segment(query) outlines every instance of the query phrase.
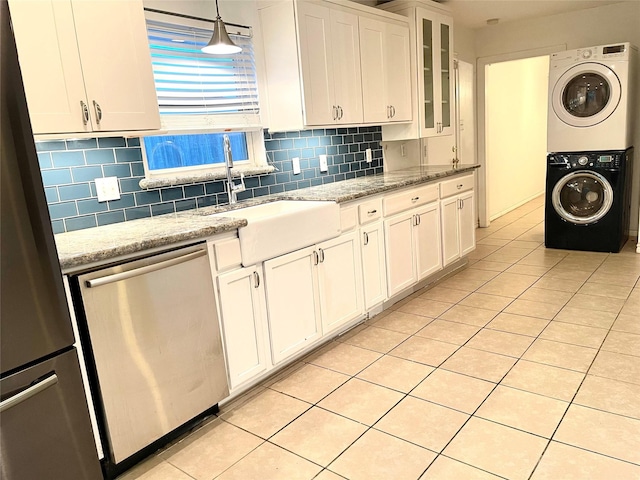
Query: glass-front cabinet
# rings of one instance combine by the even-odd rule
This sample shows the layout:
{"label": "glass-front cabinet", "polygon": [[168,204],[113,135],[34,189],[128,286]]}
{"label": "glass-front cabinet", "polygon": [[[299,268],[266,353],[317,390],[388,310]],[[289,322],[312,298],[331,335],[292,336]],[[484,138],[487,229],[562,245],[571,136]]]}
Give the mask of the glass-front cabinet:
{"label": "glass-front cabinet", "polygon": [[409,18],[412,49],[412,95],[414,118],[412,124],[396,125],[384,125],[382,133],[383,139],[388,141],[450,135],[454,134],[454,126],[453,21],[450,11],[445,5],[425,0],[395,0],[381,4],[379,8],[405,16]]}
{"label": "glass-front cabinet", "polygon": [[418,7],[416,17],[420,52],[417,72],[420,79],[419,99],[421,120],[421,137],[427,137],[452,134],[453,102],[453,76],[452,25],[451,18]]}

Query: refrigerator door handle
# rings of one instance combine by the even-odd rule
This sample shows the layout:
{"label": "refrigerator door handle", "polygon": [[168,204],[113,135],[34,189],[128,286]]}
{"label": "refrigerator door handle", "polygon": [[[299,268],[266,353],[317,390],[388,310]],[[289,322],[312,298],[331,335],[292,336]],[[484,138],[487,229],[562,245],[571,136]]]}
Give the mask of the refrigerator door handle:
{"label": "refrigerator door handle", "polygon": [[53,372],[52,374],[13,396],[8,398],[0,403],[0,413],[1,413],[15,406],[40,393],[50,387],[58,383],[58,376]]}

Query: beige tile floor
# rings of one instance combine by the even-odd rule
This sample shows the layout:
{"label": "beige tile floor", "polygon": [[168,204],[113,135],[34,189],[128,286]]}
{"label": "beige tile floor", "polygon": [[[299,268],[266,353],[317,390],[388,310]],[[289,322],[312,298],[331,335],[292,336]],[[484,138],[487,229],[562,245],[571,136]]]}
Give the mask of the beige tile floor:
{"label": "beige tile floor", "polygon": [[300,479],[434,479],[600,479],[615,480],[640,479],[640,255],[635,254],[633,241],[619,254],[546,250],[543,245],[543,199],[539,197],[477,231],[478,249],[471,255],[468,268],[433,287],[418,292],[327,345],[222,409],[218,417],[124,475],[125,480]]}

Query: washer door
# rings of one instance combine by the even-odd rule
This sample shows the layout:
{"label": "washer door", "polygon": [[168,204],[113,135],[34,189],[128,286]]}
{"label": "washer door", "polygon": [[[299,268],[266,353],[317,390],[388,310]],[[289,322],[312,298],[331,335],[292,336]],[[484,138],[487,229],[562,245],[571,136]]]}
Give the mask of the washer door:
{"label": "washer door", "polygon": [[599,173],[588,171],[576,171],[562,178],[555,186],[552,193],[552,203],[555,210],[561,218],[573,224],[586,225],[594,223],[601,219],[610,209],[613,203],[613,191],[609,182]]}
{"label": "washer door", "polygon": [[575,66],[565,72],[558,80],[554,86],[551,99],[553,109],[558,118],[569,125],[577,127],[589,127],[597,125],[607,119],[615,110],[620,102],[621,96],[621,85],[618,77],[613,70],[599,63],[584,63]]}

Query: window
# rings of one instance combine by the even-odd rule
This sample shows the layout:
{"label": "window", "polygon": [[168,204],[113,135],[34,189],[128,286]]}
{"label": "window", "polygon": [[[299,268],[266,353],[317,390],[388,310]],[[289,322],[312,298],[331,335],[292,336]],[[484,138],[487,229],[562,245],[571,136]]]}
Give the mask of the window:
{"label": "window", "polygon": [[209,42],[212,32],[212,22],[151,10],[146,10],[147,29],[162,126],[170,135],[144,137],[144,146],[147,177],[178,176],[181,170],[187,173],[208,172],[224,164],[222,143],[223,131],[230,136],[234,161],[251,165],[265,165],[266,161],[262,128],[260,122],[256,68],[250,27],[228,26],[229,35],[235,43],[242,47],[242,52],[232,55],[212,55],[202,53],[200,49]]}
{"label": "window", "polygon": [[[145,137],[144,142],[149,170],[154,171],[186,167],[195,167],[200,168],[204,166],[220,164],[224,164],[223,145],[223,134],[196,134],[192,135],[174,135]],[[242,132],[228,133],[234,162],[249,161],[249,156],[246,138],[246,133]]]}

